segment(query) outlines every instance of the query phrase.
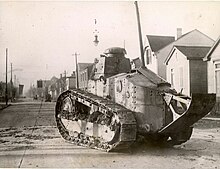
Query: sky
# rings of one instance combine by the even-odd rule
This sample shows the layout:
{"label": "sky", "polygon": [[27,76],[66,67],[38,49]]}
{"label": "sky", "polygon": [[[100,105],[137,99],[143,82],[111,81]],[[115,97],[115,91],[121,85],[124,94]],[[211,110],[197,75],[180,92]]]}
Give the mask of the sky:
{"label": "sky", "polygon": [[[73,55],[76,51],[78,54],[78,62],[93,62],[96,57],[103,53],[105,49],[115,46],[126,48],[128,58],[132,59],[140,56],[136,13],[135,6],[133,1],[34,1],[0,1],[0,81],[5,81],[5,52],[8,47],[8,68],[12,62],[13,70],[13,80],[15,75],[20,84],[25,84],[25,91],[39,79],[49,79],[53,76],[59,77],[65,70],[69,76],[75,69],[75,59]],[[210,37],[215,41],[220,34],[220,1],[187,1],[183,2],[177,1],[138,1],[140,13],[143,40],[146,35],[161,35],[176,36],[176,28],[182,28],[183,34],[195,29],[197,29]],[[98,30],[98,38],[99,42],[98,46],[93,45],[94,37],[94,29]],[[95,18],[97,22],[95,25]]]}

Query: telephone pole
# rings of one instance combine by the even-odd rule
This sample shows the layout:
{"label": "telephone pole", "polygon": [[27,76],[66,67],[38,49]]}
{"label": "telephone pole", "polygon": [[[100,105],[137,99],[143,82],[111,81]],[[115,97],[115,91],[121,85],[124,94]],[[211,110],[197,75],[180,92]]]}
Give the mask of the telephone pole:
{"label": "telephone pole", "polygon": [[5,96],[6,105],[8,105],[8,94],[7,81],[7,69],[8,55],[8,48],[6,48],[6,83]]}
{"label": "telephone pole", "polygon": [[76,51],[75,54],[71,54],[75,56],[75,60],[76,70],[76,87],[78,90],[79,86],[78,72],[79,74],[78,69],[78,64],[77,57],[79,54],[78,55]]}
{"label": "telephone pole", "polygon": [[11,101],[13,101],[13,88],[12,75],[12,62],[11,65],[11,78],[10,82],[11,90]]}

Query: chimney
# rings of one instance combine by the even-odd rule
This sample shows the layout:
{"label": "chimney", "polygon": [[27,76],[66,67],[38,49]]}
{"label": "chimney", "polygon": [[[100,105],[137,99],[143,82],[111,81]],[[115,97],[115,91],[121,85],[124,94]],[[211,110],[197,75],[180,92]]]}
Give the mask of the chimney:
{"label": "chimney", "polygon": [[62,74],[60,74],[60,79],[62,79]]}
{"label": "chimney", "polygon": [[179,39],[182,35],[182,28],[177,28],[177,39]]}

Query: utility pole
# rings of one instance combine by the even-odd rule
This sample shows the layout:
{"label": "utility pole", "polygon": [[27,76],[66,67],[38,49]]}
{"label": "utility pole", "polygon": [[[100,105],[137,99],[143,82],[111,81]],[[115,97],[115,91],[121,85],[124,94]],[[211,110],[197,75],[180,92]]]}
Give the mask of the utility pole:
{"label": "utility pole", "polygon": [[14,86],[16,86],[17,85],[16,80],[16,75],[14,75]]}
{"label": "utility pole", "polygon": [[13,88],[12,75],[12,62],[11,65],[11,78],[10,82],[11,90],[11,101],[13,101]]}
{"label": "utility pole", "polygon": [[5,95],[6,105],[8,105],[8,95],[7,82],[7,68],[8,54],[8,48],[6,48],[6,84]]}
{"label": "utility pole", "polygon": [[66,76],[67,72],[65,69],[64,74],[64,91],[67,90],[67,85],[66,81],[67,77],[66,79],[67,75]]}
{"label": "utility pole", "polygon": [[144,51],[143,46],[142,35],[141,30],[140,17],[139,13],[138,4],[136,0],[135,3],[136,11],[137,15],[138,29],[139,37],[140,45],[141,59],[142,63],[142,67],[145,67],[144,56]]}
{"label": "utility pole", "polygon": [[77,90],[79,87],[79,83],[78,70],[78,64],[77,57],[79,54],[78,55],[76,51],[75,54],[72,54],[75,56],[75,60],[76,72],[76,86]]}

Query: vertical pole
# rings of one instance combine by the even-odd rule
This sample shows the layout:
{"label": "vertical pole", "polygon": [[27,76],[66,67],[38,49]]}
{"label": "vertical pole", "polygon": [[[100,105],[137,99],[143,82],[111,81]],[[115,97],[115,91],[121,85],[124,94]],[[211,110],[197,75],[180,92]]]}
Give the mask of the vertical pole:
{"label": "vertical pole", "polygon": [[11,65],[11,78],[10,82],[11,94],[11,101],[13,101],[13,89],[12,76],[12,62]]}
{"label": "vertical pole", "polygon": [[138,5],[137,1],[135,1],[136,12],[137,14],[138,30],[139,36],[140,45],[141,59],[142,63],[142,67],[145,67],[144,56],[143,44],[142,37],[141,28],[140,19]]}
{"label": "vertical pole", "polygon": [[65,69],[64,74],[64,91],[67,90],[66,75],[67,73]]}
{"label": "vertical pole", "polygon": [[16,86],[16,75],[14,75],[14,86]]}
{"label": "vertical pole", "polygon": [[8,71],[7,73],[7,68],[8,54],[8,48],[6,48],[6,84],[5,95],[6,105],[8,105],[8,95],[7,82],[7,75]]}
{"label": "vertical pole", "polygon": [[77,57],[77,53],[75,53],[75,57],[76,71],[76,88],[78,89],[79,88],[79,84],[78,73],[78,66]]}

